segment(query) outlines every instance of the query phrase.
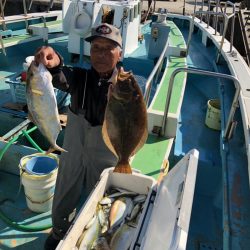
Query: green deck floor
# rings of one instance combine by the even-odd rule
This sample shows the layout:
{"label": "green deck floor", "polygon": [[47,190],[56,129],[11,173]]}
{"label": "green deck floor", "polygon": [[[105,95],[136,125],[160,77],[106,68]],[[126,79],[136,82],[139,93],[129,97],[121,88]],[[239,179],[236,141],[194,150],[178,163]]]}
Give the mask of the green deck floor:
{"label": "green deck floor", "polygon": [[170,145],[171,147],[171,140],[167,140],[166,138],[157,136],[158,135],[149,135],[147,140],[145,144],[142,149],[138,152],[132,162],[132,167],[139,170],[144,174],[151,176],[156,179],[159,175],[160,171],[160,168],[165,158],[166,150]]}
{"label": "green deck floor", "polygon": [[[171,56],[169,56],[169,58],[168,65],[164,75],[164,79],[160,87],[160,89],[155,100],[154,101],[153,106],[153,110],[161,111],[163,112],[165,107],[167,91],[169,84],[169,82],[171,75],[176,68],[185,67],[186,67],[186,58]],[[181,96],[183,91],[182,90],[185,84],[185,79],[186,73],[179,73],[175,78],[173,88],[173,90],[170,103],[169,112],[174,113],[176,113],[180,102],[182,100]]]}
{"label": "green deck floor", "polygon": [[[143,147],[135,156],[132,161],[132,167],[138,169],[144,174],[154,177],[156,180],[159,175],[161,166],[166,159],[167,155],[170,151],[172,146],[173,139],[169,139],[155,135],[150,134],[147,141]],[[168,61],[167,66],[164,72],[163,79],[156,96],[153,101],[152,105],[152,109],[158,112],[164,112],[166,101],[167,91],[171,75],[176,68],[186,67],[186,58],[182,57],[172,56],[168,56]],[[179,73],[175,78],[174,82],[172,95],[170,101],[169,112],[176,114],[178,117],[179,108],[181,104],[183,92],[185,87],[186,79],[186,73]],[[169,40],[171,46],[176,47],[180,49],[185,49],[186,45],[185,41],[180,31],[176,25],[171,21],[167,22],[170,27],[170,31]]]}

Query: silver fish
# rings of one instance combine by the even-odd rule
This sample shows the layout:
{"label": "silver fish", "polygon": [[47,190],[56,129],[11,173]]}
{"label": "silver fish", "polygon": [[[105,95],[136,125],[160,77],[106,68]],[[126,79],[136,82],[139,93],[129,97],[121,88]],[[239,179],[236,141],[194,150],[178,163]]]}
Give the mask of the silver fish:
{"label": "silver fish", "polygon": [[93,247],[92,249],[97,250],[110,250],[110,248],[105,237],[100,237],[94,242]]}
{"label": "silver fish", "polygon": [[27,77],[26,96],[29,113],[31,117],[32,122],[36,125],[42,134],[44,135],[51,145],[47,153],[51,153],[55,150],[63,151],[64,153],[65,150],[58,146],[56,143],[57,138],[61,128],[57,106],[57,103],[52,83],[52,77],[50,73],[43,64],[36,65],[34,60],[29,67],[27,73]]}
{"label": "silver fish", "polygon": [[136,219],[136,217],[139,212],[141,208],[141,207],[140,203],[139,203],[135,205],[129,217],[127,217],[127,220],[132,221],[135,217]]}
{"label": "silver fish", "polygon": [[131,212],[131,208],[133,205],[132,199],[131,199],[127,197],[120,197],[120,198],[116,200],[113,204],[111,208],[109,217],[110,229],[109,231],[112,231],[113,229],[114,228],[122,223],[125,219],[128,214],[129,213]]}
{"label": "silver fish", "polygon": [[86,224],[85,229],[88,229],[92,226],[96,219],[96,215],[95,215],[89,220],[90,221]]}
{"label": "silver fish", "polygon": [[132,242],[133,238],[136,228],[128,226],[127,224],[123,224],[114,234],[111,240],[110,245],[111,250],[128,250]]}
{"label": "silver fish", "polygon": [[99,204],[104,205],[111,204],[114,200],[114,198],[110,197],[104,197],[99,203]]}
{"label": "silver fish", "polygon": [[87,250],[91,249],[92,246],[96,239],[97,239],[100,232],[100,225],[99,220],[97,216],[95,216],[95,219],[92,225],[86,230],[84,230],[84,231],[78,240],[76,244],[77,247],[79,247],[79,250]]}
{"label": "silver fish", "polygon": [[107,219],[103,210],[100,208],[97,213],[100,225],[101,225],[101,227],[105,226],[107,223]]}
{"label": "silver fish", "polygon": [[113,193],[108,196],[108,198],[113,198],[125,196],[133,196],[138,195],[134,192],[130,191],[125,190],[127,191]]}
{"label": "silver fish", "polygon": [[135,202],[133,203],[142,203],[146,200],[147,196],[143,194],[139,194],[141,195],[136,195],[138,196],[134,197],[133,201]]}

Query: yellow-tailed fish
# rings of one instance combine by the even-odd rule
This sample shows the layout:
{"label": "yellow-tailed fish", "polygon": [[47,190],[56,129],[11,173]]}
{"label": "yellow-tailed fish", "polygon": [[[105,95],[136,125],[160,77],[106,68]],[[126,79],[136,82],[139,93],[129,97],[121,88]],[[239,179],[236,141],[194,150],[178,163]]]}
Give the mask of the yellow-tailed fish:
{"label": "yellow-tailed fish", "polygon": [[126,217],[131,211],[133,204],[132,199],[131,199],[127,197],[121,197],[115,201],[112,205],[110,212],[109,219],[110,231],[112,231],[112,229],[119,225],[124,221]]}
{"label": "yellow-tailed fish", "polygon": [[83,233],[78,240],[76,245],[79,249],[80,250],[87,250],[91,249],[92,246],[95,241],[98,237],[100,232],[100,225],[99,220],[97,216],[96,215],[93,224],[86,230]]}
{"label": "yellow-tailed fish", "polygon": [[47,153],[50,153],[56,150],[62,151],[64,152],[65,150],[58,146],[56,143],[57,138],[61,128],[57,106],[57,103],[52,83],[52,77],[50,73],[43,64],[37,65],[34,60],[28,68],[27,77],[26,96],[28,109],[30,118],[38,128],[40,132],[44,135],[51,145]]}

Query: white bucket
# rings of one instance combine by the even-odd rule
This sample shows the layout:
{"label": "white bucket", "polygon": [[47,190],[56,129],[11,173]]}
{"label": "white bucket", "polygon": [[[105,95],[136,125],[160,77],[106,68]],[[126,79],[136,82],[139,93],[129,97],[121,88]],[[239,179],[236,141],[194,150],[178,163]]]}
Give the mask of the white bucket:
{"label": "white bucket", "polygon": [[40,153],[29,155],[21,158],[19,168],[20,166],[22,183],[24,186],[24,190],[26,198],[27,205],[30,210],[36,212],[46,212],[51,210],[54,193],[56,179],[57,175],[58,167],[58,157],[52,154],[47,155]]}
{"label": "white bucket", "polygon": [[220,107],[220,103],[218,99],[212,99],[207,102],[207,110],[205,124],[210,128],[217,130],[221,130],[221,119],[220,115],[221,115]]}

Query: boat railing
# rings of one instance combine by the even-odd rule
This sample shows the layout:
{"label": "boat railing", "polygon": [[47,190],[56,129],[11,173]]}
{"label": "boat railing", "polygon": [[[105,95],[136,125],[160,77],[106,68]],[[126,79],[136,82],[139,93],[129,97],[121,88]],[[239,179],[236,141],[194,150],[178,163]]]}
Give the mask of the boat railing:
{"label": "boat railing", "polygon": [[221,73],[213,72],[199,69],[187,68],[177,68],[179,69],[175,69],[171,75],[167,92],[166,103],[164,113],[162,128],[161,132],[162,136],[165,133],[168,115],[170,102],[173,88],[174,80],[177,74],[181,72],[184,72],[192,74],[200,75],[204,75],[213,77],[218,78],[228,79],[233,81],[235,85],[236,90],[235,93],[230,110],[228,118],[226,125],[225,130],[221,130],[223,131],[222,139],[226,141],[226,140],[230,139],[233,132],[235,123],[233,121],[235,112],[238,107],[239,107],[238,102],[241,89],[240,86],[239,80],[235,77],[234,76]]}
{"label": "boat railing", "polygon": [[165,46],[160,56],[151,73],[149,76],[145,85],[144,98],[147,107],[149,106],[149,102],[151,90],[154,83],[158,81],[160,72],[161,72],[162,68],[164,64],[164,60],[166,57],[166,52],[169,45],[169,44],[170,43],[166,42]]}
{"label": "boat railing", "polygon": [[[0,0],[0,23],[2,26],[3,31],[5,31],[7,30],[7,26],[5,25],[9,22],[18,21],[24,21],[25,23],[26,31],[29,32],[28,28],[29,24],[28,25],[28,20],[41,18],[40,19],[42,20],[43,24],[43,28],[46,28],[47,26],[46,21],[46,17],[42,14],[36,13],[36,15],[29,15],[27,9],[26,0],[23,0],[23,6],[24,14],[22,15],[16,16],[13,20],[12,18],[8,19],[5,19],[5,16],[4,11],[7,0]],[[6,54],[6,52],[3,40],[3,36],[0,31],[0,45],[4,54],[5,56]],[[50,0],[49,6],[47,12],[48,14],[49,10],[53,7],[54,0]],[[33,0],[31,0],[29,7],[29,11],[30,10],[32,6]],[[45,43],[47,42],[46,40]]]}
{"label": "boat railing", "polygon": [[230,35],[231,33],[230,42],[230,52],[232,52],[233,41],[234,37],[235,22],[236,14],[236,5],[233,3],[229,1],[227,1],[225,5],[224,13],[226,14],[227,12],[227,8],[229,4],[233,9],[233,13],[230,15],[234,15],[231,17],[233,18],[231,27],[231,31]]}
{"label": "boat railing", "polygon": [[[233,41],[234,33],[235,14],[235,5],[233,4],[231,5],[234,5],[233,12],[232,14],[228,15],[226,14],[226,10],[227,6],[225,7],[225,11],[223,12],[205,11],[197,11],[192,15],[192,19],[190,23],[190,27],[189,32],[187,44],[187,53],[188,53],[194,27],[194,20],[196,16],[197,15],[201,14],[202,15],[206,15],[211,16],[209,15],[222,16],[224,19],[224,26],[221,39],[220,45],[217,56],[216,61],[216,63],[218,63],[223,46],[227,30],[229,21],[232,17],[233,19],[233,20],[231,28],[230,47],[230,51],[228,52],[232,52]],[[215,30],[215,36],[217,33],[217,29],[216,27]],[[226,3],[231,4],[231,2],[228,2]],[[217,28],[217,23],[216,22],[216,26]]]}
{"label": "boat railing", "polygon": [[[0,0],[0,18],[3,19],[4,19],[4,11],[5,5],[7,0],[2,0],[4,1]],[[6,27],[5,23],[2,23],[2,27],[4,31],[6,28]]]}
{"label": "boat railing", "polygon": [[[27,16],[21,17],[17,19],[14,20],[17,21],[24,21],[25,23],[27,32],[29,33],[28,28],[28,19],[35,19],[40,18],[42,21],[44,26],[42,27],[46,28],[47,26],[46,22],[46,18],[42,15],[39,15],[35,16]],[[3,39],[4,39],[0,31],[0,45],[4,55],[6,56],[7,55],[4,44]],[[2,21],[6,26],[6,23],[11,22],[13,21],[11,20],[0,20],[0,24],[1,22]],[[44,42],[47,43],[47,41]]]}
{"label": "boat railing", "polygon": [[250,28],[249,30],[250,25],[250,21],[249,23],[250,17],[250,12],[245,9],[240,9],[238,13],[239,17],[239,23],[242,35],[244,48],[245,54],[245,59],[248,65],[250,65],[250,44],[248,43],[250,32]]}
{"label": "boat railing", "polygon": [[[48,12],[52,9],[54,4],[54,0],[50,0],[49,5],[47,11]],[[30,12],[33,2],[33,0],[31,0],[29,5],[28,9]]]}
{"label": "boat railing", "polygon": [[154,2],[154,7],[153,8],[155,11],[155,2],[156,1],[151,1],[150,6],[148,6],[148,8],[146,12],[145,18],[143,23],[146,23],[147,20],[150,12],[152,11],[153,2]]}

